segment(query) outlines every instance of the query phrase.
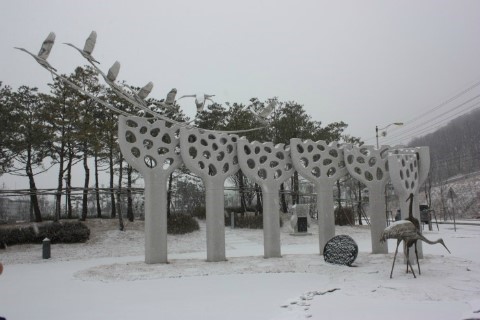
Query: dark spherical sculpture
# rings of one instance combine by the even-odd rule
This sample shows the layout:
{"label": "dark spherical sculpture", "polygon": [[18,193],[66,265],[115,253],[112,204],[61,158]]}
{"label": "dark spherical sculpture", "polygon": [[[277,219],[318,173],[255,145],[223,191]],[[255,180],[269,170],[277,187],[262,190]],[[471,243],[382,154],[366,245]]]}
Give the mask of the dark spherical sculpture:
{"label": "dark spherical sculpture", "polygon": [[354,240],[350,236],[346,235],[338,235],[329,240],[326,244],[324,248],[324,258],[326,262],[334,264],[345,265],[350,266],[355,260],[358,254],[358,246]]}

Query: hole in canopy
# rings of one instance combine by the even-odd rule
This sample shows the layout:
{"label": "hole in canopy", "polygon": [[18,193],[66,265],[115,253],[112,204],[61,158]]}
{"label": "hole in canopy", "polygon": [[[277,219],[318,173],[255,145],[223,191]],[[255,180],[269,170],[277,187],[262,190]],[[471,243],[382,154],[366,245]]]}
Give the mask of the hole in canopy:
{"label": "hole in canopy", "polygon": [[308,145],[307,150],[310,154],[313,150],[314,148],[312,145]]}
{"label": "hole in canopy", "polygon": [[382,180],[384,175],[383,171],[379,168],[377,168],[376,173],[376,179],[380,181],[381,180]]}
{"label": "hole in canopy", "polygon": [[247,165],[250,169],[254,169],[255,167],[255,161],[252,159],[248,159],[247,161]]}
{"label": "hole in canopy", "polygon": [[143,126],[142,126],[139,131],[140,131],[141,134],[144,134],[148,131],[147,127]]}
{"label": "hole in canopy", "polygon": [[153,146],[153,141],[149,140],[150,139],[145,139],[143,142],[144,147],[148,150],[152,148]]}
{"label": "hole in canopy", "polygon": [[260,152],[260,147],[258,146],[256,146],[254,150],[255,155],[256,154],[259,154]]}
{"label": "hole in canopy", "polygon": [[223,173],[227,173],[229,170],[229,165],[227,161],[223,166]]}
{"label": "hole in canopy", "polygon": [[196,148],[192,146],[192,147],[189,148],[189,155],[194,159],[196,158],[197,154],[197,150]]}
{"label": "hole in canopy", "polygon": [[339,157],[338,156],[338,151],[335,149],[330,149],[329,151],[329,155],[335,158]]}
{"label": "hole in canopy", "polygon": [[249,146],[245,145],[244,147],[244,151],[246,155],[250,155],[251,154],[251,150]]}
{"label": "hole in canopy", "polygon": [[278,166],[279,164],[279,162],[275,161],[270,161],[270,168],[274,168]]}
{"label": "hole in canopy", "polygon": [[268,153],[272,153],[272,149],[270,147],[266,146],[265,148],[264,146],[264,150]]}
{"label": "hole in canopy", "polygon": [[319,167],[314,167],[311,172],[313,176],[317,177],[317,178],[321,176],[321,171]]}
{"label": "hole in canopy", "polygon": [[206,146],[208,146],[208,142],[204,139],[201,139],[200,141],[201,145]]}
{"label": "hole in canopy", "polygon": [[274,178],[275,180],[279,179],[282,175],[282,170],[278,169],[276,170],[275,170],[274,174]]}
{"label": "hole in canopy", "polygon": [[160,132],[160,129],[159,128],[155,128],[150,131],[150,135],[153,137],[157,137]]}
{"label": "hole in canopy", "polygon": [[217,161],[222,161],[224,159],[225,155],[225,154],[222,150],[217,156]]}
{"label": "hole in canopy", "polygon": [[215,164],[209,164],[208,169],[209,167],[209,172],[207,173],[211,176],[213,176],[217,175],[217,170],[215,166],[213,165]]}
{"label": "hole in canopy", "polygon": [[140,154],[140,150],[136,147],[132,147],[134,148],[131,148],[131,152],[132,154],[135,158],[139,158],[141,153]]}
{"label": "hole in canopy", "polygon": [[337,170],[333,167],[332,166],[329,170],[328,168],[327,175],[329,177],[331,177],[335,175],[336,171]]}
{"label": "hole in canopy", "polygon": [[267,179],[267,172],[266,170],[262,168],[262,170],[261,168],[258,172],[258,177],[262,179],[263,180]]}
{"label": "hole in canopy", "polygon": [[188,136],[188,141],[189,143],[193,143],[197,141],[197,137],[194,135],[192,134]]}
{"label": "hole in canopy", "polygon": [[174,160],[173,158],[169,158],[165,159],[164,163],[162,168],[164,169],[162,170],[166,170],[173,164]]}
{"label": "hole in canopy", "polygon": [[366,180],[369,181],[373,181],[373,176],[369,171],[365,171],[364,175]]}
{"label": "hole in canopy", "polygon": [[129,119],[129,120],[126,121],[126,125],[129,127],[135,128],[139,125],[134,121]]}
{"label": "hole in canopy", "polygon": [[171,143],[171,139],[169,134],[167,133],[163,135],[162,140],[164,143],[169,144]]}
{"label": "hole in canopy", "polygon": [[128,130],[125,133],[125,137],[126,141],[130,143],[134,143],[136,142],[136,138],[133,132],[132,132]]}
{"label": "hole in canopy", "polygon": [[276,157],[281,160],[285,159],[284,158],[284,153],[279,151],[279,152],[276,153]]}
{"label": "hole in canopy", "polygon": [[320,154],[314,154],[313,157],[313,162],[318,162],[320,160],[321,156]]}
{"label": "hole in canopy", "polygon": [[301,144],[297,144],[297,150],[299,153],[303,153],[304,151],[304,149],[302,145]]}
{"label": "hole in canopy", "polygon": [[323,161],[323,165],[326,166],[331,164],[332,162],[332,160],[330,159],[324,159]]}
{"label": "hole in canopy", "polygon": [[300,160],[300,163],[302,167],[307,168],[309,163],[308,159],[304,157],[303,156]]}
{"label": "hole in canopy", "polygon": [[157,165],[157,161],[152,157],[148,155],[144,157],[144,161],[147,166],[147,167],[152,168],[156,167]]}
{"label": "hole in canopy", "polygon": [[263,155],[265,156],[261,156],[259,159],[260,164],[262,164],[266,162],[267,160],[267,156]]}
{"label": "hole in canopy", "polygon": [[164,155],[168,153],[169,151],[169,149],[164,147],[159,147],[157,151],[159,155]]}

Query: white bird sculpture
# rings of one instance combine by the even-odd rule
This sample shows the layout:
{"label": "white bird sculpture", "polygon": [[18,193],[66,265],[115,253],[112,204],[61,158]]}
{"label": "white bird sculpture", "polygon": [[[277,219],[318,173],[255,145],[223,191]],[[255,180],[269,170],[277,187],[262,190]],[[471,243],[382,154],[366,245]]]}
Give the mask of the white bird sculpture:
{"label": "white bird sculpture", "polygon": [[206,101],[209,100],[213,102],[214,101],[210,98],[216,95],[211,95],[200,93],[199,93],[195,95],[185,95],[179,98],[179,100],[186,97],[194,97],[195,99],[195,103],[197,108],[197,112],[199,112],[203,111]]}
{"label": "white bird sculpture", "polygon": [[88,38],[86,39],[85,44],[83,50],[82,50],[70,43],[63,43],[70,46],[74,48],[80,52],[84,58],[93,63],[94,62],[100,64],[98,61],[94,59],[92,55],[91,55],[94,49],[96,42],[97,35],[95,31],[92,31]]}
{"label": "white bird sculpture", "polygon": [[120,68],[120,64],[117,60],[108,71],[106,77],[104,77],[106,81],[110,83],[115,85],[114,83],[119,73]]}
{"label": "white bird sculpture", "polygon": [[143,100],[147,98],[148,94],[149,95],[153,88],[153,83],[151,82],[149,82],[136,93],[136,94],[139,98]]}
{"label": "white bird sculpture", "polygon": [[266,118],[271,114],[275,107],[277,103],[276,101],[271,101],[269,104],[257,113],[256,114],[257,117],[265,121],[266,121]]}
{"label": "white bird sculpture", "polygon": [[51,32],[44,41],[38,54],[38,55],[33,54],[25,49],[24,48],[14,47],[14,48],[25,52],[29,54],[42,66],[48,70],[58,71],[50,65],[47,61],[47,59],[50,53],[54,43],[55,39],[55,33]]}
{"label": "white bird sculpture", "polygon": [[166,98],[164,102],[167,106],[173,106],[175,102],[175,98],[177,93],[177,89],[176,88],[172,88],[169,93],[168,93]]}
{"label": "white bird sculpture", "polygon": [[[397,253],[398,253],[398,248],[401,241],[404,241],[404,249],[406,249],[407,265],[407,273],[408,271],[408,266],[409,266],[415,278],[416,278],[414,271],[409,259],[409,248],[419,240],[423,241],[429,244],[441,243],[446,249],[450,253],[444,242],[441,238],[435,241],[431,241],[429,240],[419,233],[415,225],[411,222],[407,220],[402,220],[393,223],[388,227],[383,230],[380,241],[383,242],[389,239],[397,239],[397,244],[393,262],[391,271],[390,278],[392,278],[393,270]],[[416,250],[415,250],[418,267],[420,273],[420,267],[419,263],[418,254]]]}

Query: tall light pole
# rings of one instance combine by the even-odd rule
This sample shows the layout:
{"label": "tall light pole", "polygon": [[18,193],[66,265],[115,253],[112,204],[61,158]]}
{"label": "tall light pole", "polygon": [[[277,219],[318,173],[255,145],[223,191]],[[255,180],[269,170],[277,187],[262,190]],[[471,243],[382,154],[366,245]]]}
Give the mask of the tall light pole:
{"label": "tall light pole", "polygon": [[401,126],[405,123],[401,122],[394,122],[396,123],[392,123],[384,127],[379,129],[377,125],[375,129],[376,133],[376,144],[377,150],[379,147],[379,138],[378,134],[379,130],[385,130],[385,131],[382,132],[382,136],[386,136],[386,130],[389,127],[393,125],[400,126]]}

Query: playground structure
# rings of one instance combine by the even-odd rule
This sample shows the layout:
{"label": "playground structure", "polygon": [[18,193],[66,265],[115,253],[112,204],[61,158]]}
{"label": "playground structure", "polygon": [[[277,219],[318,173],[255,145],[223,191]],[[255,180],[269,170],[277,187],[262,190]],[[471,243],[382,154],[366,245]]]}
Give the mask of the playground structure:
{"label": "playground structure", "polygon": [[[65,83],[93,99],[101,105],[119,113],[118,128],[119,146],[127,162],[141,173],[145,181],[145,263],[168,263],[167,228],[167,192],[166,187],[169,174],[183,164],[203,180],[206,191],[207,237],[207,260],[212,262],[226,260],[225,248],[224,205],[224,183],[226,178],[234,174],[241,168],[244,174],[261,186],[263,197],[264,257],[281,257],[279,205],[279,192],[281,183],[291,177],[295,170],[301,175],[316,185],[319,231],[319,251],[322,255],[325,244],[335,236],[332,189],[335,182],[347,173],[367,186],[370,196],[370,205],[368,209],[371,225],[372,253],[388,253],[387,244],[379,241],[386,224],[384,190],[387,182],[391,180],[397,193],[404,195],[407,191],[414,194],[416,199],[419,188],[428,174],[430,161],[428,148],[406,148],[363,146],[359,147],[337,142],[327,144],[323,141],[302,141],[293,137],[289,146],[267,142],[250,141],[239,137],[241,133],[262,129],[266,127],[234,131],[216,131],[197,128],[188,123],[176,121],[148,108],[145,100],[153,85],[151,81],[137,93],[122,87],[115,82],[120,66],[117,61],[106,74],[99,69],[92,55],[97,33],[92,32],[83,50],[74,47],[98,72],[117,95],[144,112],[150,117],[138,117],[118,109],[84,90],[57,73],[47,59],[56,37],[51,32],[43,44],[39,54],[35,55],[22,48],[17,48],[30,54],[39,64]],[[171,108],[172,102],[158,103],[158,107]],[[419,216],[417,203],[415,215]]]}

